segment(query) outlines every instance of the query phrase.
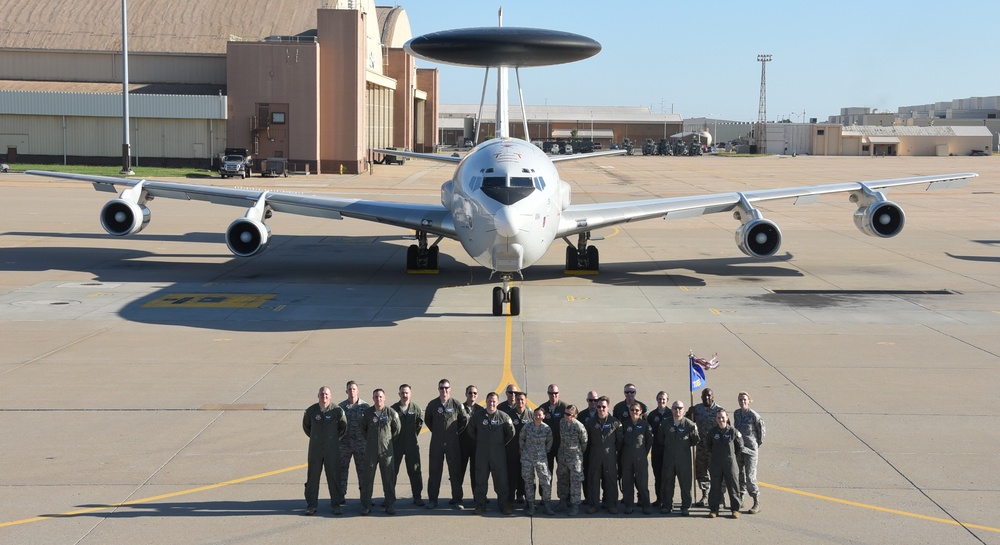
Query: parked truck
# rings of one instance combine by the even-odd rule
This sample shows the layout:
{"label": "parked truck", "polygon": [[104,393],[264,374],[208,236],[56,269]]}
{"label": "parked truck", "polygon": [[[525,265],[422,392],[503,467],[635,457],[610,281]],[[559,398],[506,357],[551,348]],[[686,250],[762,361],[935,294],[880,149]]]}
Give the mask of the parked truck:
{"label": "parked truck", "polygon": [[225,153],[219,171],[222,178],[239,176],[244,179],[252,175],[252,162],[253,158],[248,149],[244,148],[225,148]]}

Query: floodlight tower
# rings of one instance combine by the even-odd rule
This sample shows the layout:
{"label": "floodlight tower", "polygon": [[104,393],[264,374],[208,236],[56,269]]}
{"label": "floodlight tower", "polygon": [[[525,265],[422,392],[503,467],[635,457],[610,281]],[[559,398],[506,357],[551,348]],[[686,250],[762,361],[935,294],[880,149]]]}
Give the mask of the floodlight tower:
{"label": "floodlight tower", "polygon": [[756,140],[758,153],[766,153],[766,124],[767,120],[766,115],[766,63],[772,60],[772,54],[759,54],[756,59],[762,64],[760,91],[759,108],[758,121],[756,133]]}

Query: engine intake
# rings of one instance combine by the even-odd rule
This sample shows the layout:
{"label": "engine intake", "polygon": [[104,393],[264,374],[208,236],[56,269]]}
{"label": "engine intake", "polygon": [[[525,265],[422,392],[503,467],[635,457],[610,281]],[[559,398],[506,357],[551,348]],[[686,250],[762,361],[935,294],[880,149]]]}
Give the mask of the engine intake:
{"label": "engine intake", "polygon": [[226,242],[229,249],[232,253],[240,257],[248,257],[259,253],[265,250],[269,242],[270,230],[267,225],[257,220],[245,218],[239,218],[231,223],[226,232]]}
{"label": "engine intake", "polygon": [[754,219],[740,226],[735,233],[736,241],[739,248],[743,253],[749,256],[759,258],[772,256],[778,251],[781,241],[781,233],[776,224],[766,219]]}
{"label": "engine intake", "polygon": [[100,213],[101,226],[111,235],[120,236],[134,235],[142,230],[150,221],[150,212],[148,208],[142,205],[119,198],[112,200],[105,204]]}
{"label": "engine intake", "polygon": [[854,222],[858,229],[867,235],[887,238],[895,236],[903,229],[905,222],[905,215],[901,207],[890,201],[878,201],[873,204],[858,208],[854,214]]}

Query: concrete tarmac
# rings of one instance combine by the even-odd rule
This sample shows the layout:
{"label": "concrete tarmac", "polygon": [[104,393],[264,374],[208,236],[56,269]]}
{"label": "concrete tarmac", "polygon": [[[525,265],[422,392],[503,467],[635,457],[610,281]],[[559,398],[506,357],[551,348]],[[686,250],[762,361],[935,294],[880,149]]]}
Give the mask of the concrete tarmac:
{"label": "concrete tarmac", "polygon": [[[891,239],[868,238],[854,227],[847,195],[831,195],[810,206],[778,201],[760,209],[783,230],[783,246],[773,259],[755,260],[741,255],[732,236],[739,223],[727,214],[675,221],[650,220],[595,233],[603,267],[597,276],[566,276],[561,245],[524,273],[520,317],[492,317],[489,307],[494,280],[452,241],[442,242],[440,275],[405,274],[406,232],[356,220],[333,221],[276,214],[270,221],[273,243],[264,254],[243,260],[228,253],[221,234],[243,209],[157,198],[149,226],[133,238],[105,236],[96,216],[108,197],[83,184],[0,173],[0,391],[0,543],[270,543],[396,541],[409,543],[528,542],[644,543],[671,541],[778,543],[1000,543],[1000,334],[1000,161],[997,157],[887,158],[760,157],[632,157],[591,158],[558,165],[579,203],[970,171],[981,173],[967,187],[944,191],[901,189],[887,194],[907,212],[905,231]],[[436,395],[437,380],[450,378],[457,398],[468,384],[499,391],[513,380],[539,405],[549,383],[559,383],[564,400],[582,406],[591,388],[619,402],[625,382],[638,384],[638,398],[653,406],[659,389],[688,404],[688,351],[722,361],[707,377],[721,407],[735,410],[738,391],[748,390],[768,426],[759,464],[762,512],[712,520],[699,508],[688,518],[656,515],[502,516],[492,502],[488,514],[413,507],[405,471],[399,476],[397,514],[362,517],[353,466],[344,516],[332,516],[323,484],[318,516],[303,517],[306,443],[300,418],[323,384],[341,401],[346,380],[358,381],[365,400],[380,386],[394,403],[398,384],[410,383],[421,407]],[[451,167],[414,159],[401,166],[378,166],[374,175],[252,178],[242,185],[390,200],[436,202]],[[424,481],[429,433],[423,433]],[[450,497],[445,475],[441,499]]]}

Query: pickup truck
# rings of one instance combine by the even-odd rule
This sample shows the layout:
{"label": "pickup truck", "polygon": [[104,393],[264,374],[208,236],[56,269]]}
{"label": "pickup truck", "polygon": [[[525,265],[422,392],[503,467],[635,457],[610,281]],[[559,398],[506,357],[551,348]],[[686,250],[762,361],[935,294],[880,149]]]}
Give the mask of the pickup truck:
{"label": "pickup truck", "polygon": [[226,148],[225,153],[219,171],[222,178],[239,176],[244,179],[252,175],[252,157],[247,149],[239,148]]}

